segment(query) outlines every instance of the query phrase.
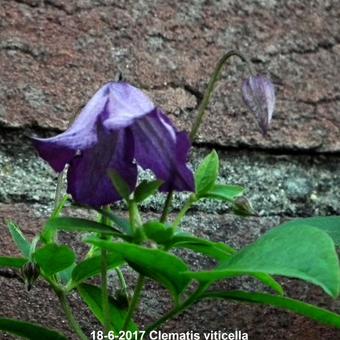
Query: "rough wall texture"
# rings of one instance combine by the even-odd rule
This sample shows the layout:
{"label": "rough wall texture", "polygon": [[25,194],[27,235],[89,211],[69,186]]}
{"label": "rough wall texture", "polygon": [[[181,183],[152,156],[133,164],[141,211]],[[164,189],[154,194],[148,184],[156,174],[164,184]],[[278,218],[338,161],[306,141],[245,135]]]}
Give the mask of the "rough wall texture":
{"label": "rough wall texture", "polygon": [[[227,207],[204,202],[195,210],[199,217],[189,216],[185,226],[216,240],[225,241],[238,248],[254,240],[264,232],[287,218],[302,216],[340,214],[340,114],[339,110],[340,96],[340,2],[335,0],[293,0],[289,1],[269,0],[209,0],[168,1],[136,0],[129,1],[99,0],[0,0],[0,180],[1,254],[15,254],[4,224],[5,219],[15,219],[30,238],[38,231],[51,208],[56,177],[36,156],[27,137],[35,134],[49,135],[66,128],[69,120],[75,115],[99,86],[121,72],[126,80],[144,89],[183,129],[189,129],[207,82],[216,62],[227,49],[238,49],[248,55],[257,71],[266,73],[274,82],[278,98],[274,121],[267,140],[261,137],[253,117],[242,104],[240,89],[242,80],[247,74],[247,68],[238,60],[233,58],[224,71],[208,110],[208,115],[196,141],[192,162],[194,166],[208,151],[206,147],[218,148],[222,164],[221,181],[245,185],[260,217],[243,221],[232,216]],[[191,312],[165,326],[167,330],[218,330],[238,328],[249,332],[251,339],[334,339],[340,336],[339,331],[325,328],[303,318],[265,308],[229,303],[201,303]],[[61,329],[72,339],[71,333],[47,288],[41,282],[30,294],[23,291],[21,283],[7,273],[2,273],[0,294],[0,315],[35,321]],[[292,296],[340,311],[339,301],[332,301],[317,289],[291,281],[283,281]],[[146,324],[161,312],[160,301],[168,301],[165,294],[157,288],[143,298],[141,320]],[[98,327],[87,313],[78,315],[86,331]],[[163,198],[159,196],[144,206],[145,211],[158,211]],[[64,236],[66,242],[76,242],[69,234]],[[75,295],[72,304],[77,308],[80,302]],[[179,207],[182,200],[180,196],[174,204]]]}

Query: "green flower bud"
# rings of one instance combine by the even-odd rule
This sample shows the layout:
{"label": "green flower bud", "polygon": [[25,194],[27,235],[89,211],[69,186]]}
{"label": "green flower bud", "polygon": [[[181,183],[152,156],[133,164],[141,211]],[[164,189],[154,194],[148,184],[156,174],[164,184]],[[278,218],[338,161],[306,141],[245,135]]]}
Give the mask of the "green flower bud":
{"label": "green flower bud", "polygon": [[246,197],[242,196],[235,199],[234,203],[232,208],[234,213],[237,215],[245,217],[246,216],[257,216],[257,214],[253,208],[251,203]]}

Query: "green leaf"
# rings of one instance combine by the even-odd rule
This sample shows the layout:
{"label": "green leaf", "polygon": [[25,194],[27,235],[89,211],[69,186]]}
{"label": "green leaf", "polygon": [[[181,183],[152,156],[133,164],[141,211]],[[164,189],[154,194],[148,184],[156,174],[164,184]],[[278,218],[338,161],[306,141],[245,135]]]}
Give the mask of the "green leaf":
{"label": "green leaf", "polygon": [[28,260],[24,258],[10,257],[4,256],[0,256],[0,267],[19,268],[23,266]]}
{"label": "green leaf", "polygon": [[[101,256],[94,256],[83,261],[76,265],[72,273],[72,281],[71,286],[76,286],[81,282],[87,279],[100,273],[101,271]],[[123,259],[115,254],[107,254],[107,268],[108,270],[119,266],[123,264]]]}
{"label": "green leaf", "polygon": [[30,245],[29,251],[29,255],[28,257],[31,262],[32,258],[32,257],[36,249],[36,247],[40,239],[39,235],[38,235],[34,237]]}
{"label": "green leaf", "polygon": [[219,162],[218,155],[214,149],[208,156],[206,156],[198,168],[195,175],[195,179],[196,193],[199,198],[211,190],[215,183],[218,175],[219,169]]}
{"label": "green leaf", "polygon": [[333,240],[336,246],[340,246],[340,216],[328,216],[326,217],[314,217],[298,219],[287,222],[281,225],[284,226],[293,226],[298,227],[302,225],[306,226],[306,225],[318,228],[328,233]]}
{"label": "green leaf", "polygon": [[131,235],[133,234],[132,229],[128,220],[119,216],[118,216],[110,210],[111,211],[108,211],[104,209],[96,209],[99,213],[111,220],[122,232],[128,234],[126,235]]}
{"label": "green leaf", "polygon": [[[89,284],[82,283],[77,288],[79,293],[81,297],[88,306],[92,312],[102,325],[104,325],[104,317],[102,305],[102,296],[100,288]],[[122,331],[122,329],[127,312],[127,310],[118,305],[116,301],[111,297],[109,297],[109,304],[111,320],[111,328],[116,332]],[[131,320],[127,330],[136,331],[138,328],[134,322]]]}
{"label": "green leaf", "polygon": [[69,284],[72,277],[72,273],[76,265],[76,263],[73,263],[72,265],[63,270],[58,273],[60,279],[63,285],[67,285]]}
{"label": "green leaf", "polygon": [[156,192],[163,182],[164,181],[156,180],[152,181],[148,182],[149,181],[143,180],[138,186],[135,191],[134,196],[135,201],[138,203],[142,202],[147,198],[152,195]]}
{"label": "green leaf", "polygon": [[45,234],[51,229],[57,229],[72,232],[93,232],[97,233],[110,235],[121,238],[130,240],[132,238],[128,236],[123,234],[119,230],[101,223],[89,220],[79,218],[63,217],[54,218],[49,220],[45,226],[44,230],[41,236],[43,238],[45,238]]}
{"label": "green leaf", "polygon": [[110,178],[114,187],[120,196],[127,200],[129,199],[130,191],[130,189],[128,185],[125,181],[116,170],[111,170],[108,175],[109,175]]}
{"label": "green leaf", "polygon": [[243,187],[237,185],[215,184],[208,192],[204,194],[204,197],[209,198],[216,199],[224,201],[227,201],[232,203],[235,199],[236,198],[242,196],[245,190]]}
{"label": "green leaf", "polygon": [[67,338],[59,333],[58,332],[41,327],[41,326],[26,322],[10,319],[0,318],[0,330],[28,339],[35,340],[39,339],[58,340],[67,340]]}
{"label": "green leaf", "polygon": [[255,273],[251,275],[249,275],[255,278],[259,281],[261,282],[268,287],[272,289],[280,295],[284,295],[284,291],[282,287],[273,277],[268,274],[262,273]]}
{"label": "green leaf", "polygon": [[222,261],[227,259],[236,252],[233,248],[223,243],[218,242],[214,242],[196,237],[188,233],[181,232],[177,232],[171,239],[167,244],[167,248],[185,248],[190,249],[194,251],[211,257],[219,261]]}
{"label": "green leaf", "polygon": [[174,231],[172,227],[168,227],[162,223],[157,221],[149,221],[143,225],[143,229],[146,236],[150,239],[160,244],[163,244],[169,241],[173,235]]}
{"label": "green leaf", "polygon": [[311,319],[327,325],[335,327],[340,329],[340,315],[322,308],[293,299],[285,297],[279,296],[274,296],[269,294],[261,293],[254,293],[239,291],[230,291],[228,292],[207,292],[203,294],[202,298],[216,298],[241,301],[245,302],[265,304],[273,306],[282,309],[294,312],[294,313],[305,316]]}
{"label": "green leaf", "polygon": [[7,224],[11,235],[16,245],[21,252],[24,257],[28,258],[30,255],[30,242],[27,241],[25,237],[21,231],[18,226],[11,222]]}
{"label": "green leaf", "polygon": [[243,249],[212,271],[208,271],[192,273],[188,273],[189,277],[205,281],[214,281],[237,275],[251,275],[261,273],[284,276],[302,279],[306,281],[320,286],[329,294],[334,297],[338,296],[340,284],[340,275],[339,262],[332,239],[324,232],[313,227],[300,225],[298,228],[294,226],[284,226],[275,228],[264,235],[259,240]]}
{"label": "green leaf", "polygon": [[45,272],[45,274],[50,276],[67,268],[73,264],[75,260],[75,255],[73,251],[69,247],[64,245],[60,246],[55,244],[49,244],[44,247],[39,249],[35,252],[34,257],[35,261],[39,264],[40,268]]}
{"label": "green leaf", "polygon": [[86,241],[97,246],[111,251],[122,256],[135,270],[144,275],[150,277],[159,282],[164,286],[177,298],[180,293],[184,290],[190,281],[189,277],[185,277],[179,273],[188,270],[186,265],[180,258],[161,250],[147,248],[127,243],[114,243],[103,240],[93,238]]}

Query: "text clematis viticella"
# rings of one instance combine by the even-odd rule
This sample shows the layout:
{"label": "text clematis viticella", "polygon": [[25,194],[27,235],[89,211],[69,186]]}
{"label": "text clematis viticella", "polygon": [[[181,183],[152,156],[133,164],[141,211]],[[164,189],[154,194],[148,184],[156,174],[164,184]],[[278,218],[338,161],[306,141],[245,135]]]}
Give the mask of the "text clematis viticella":
{"label": "text clematis viticella", "polygon": [[110,82],[99,89],[83,109],[68,130],[54,137],[44,139],[34,138],[33,142],[40,156],[49,163],[55,171],[60,172],[69,164],[67,177],[68,181],[68,191],[76,202],[95,207],[106,205],[121,199],[108,176],[108,172],[114,169],[133,191],[137,181],[137,164],[146,169],[150,169],[158,179],[163,181],[160,191],[194,191],[194,183],[193,174],[186,164],[191,143],[187,134],[177,130],[167,116],[139,89],[125,82]]}

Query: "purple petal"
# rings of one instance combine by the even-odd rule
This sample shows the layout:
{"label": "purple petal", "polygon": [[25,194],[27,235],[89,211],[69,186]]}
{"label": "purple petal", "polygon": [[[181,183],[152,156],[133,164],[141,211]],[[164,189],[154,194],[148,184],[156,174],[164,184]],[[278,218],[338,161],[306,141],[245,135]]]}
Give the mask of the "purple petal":
{"label": "purple petal", "polygon": [[84,150],[92,146],[97,142],[96,123],[98,116],[102,114],[107,104],[110,86],[110,82],[99,89],[83,109],[70,128],[66,131],[54,137],[44,139],[38,138],[33,138],[33,144],[42,158],[48,162],[55,171],[60,172],[64,169],[66,163],[69,163],[76,154],[78,150]]}
{"label": "purple petal", "polygon": [[123,179],[129,184],[131,191],[135,188],[137,177],[137,165],[133,163],[134,155],[134,149],[133,138],[129,129],[124,129],[114,132],[107,131],[99,121],[97,127],[98,143],[86,150],[72,160],[68,172],[68,191],[76,202],[94,207],[102,206],[121,199],[111,182],[107,174],[109,170],[116,170]]}
{"label": "purple petal", "polygon": [[176,131],[171,122],[160,110],[156,108],[151,113],[136,121],[130,128],[133,134],[135,145],[135,157],[138,163],[145,169],[151,169],[155,174],[157,178],[165,182],[160,189],[163,191],[168,191],[172,190],[183,191],[194,191],[194,181],[192,172],[186,165],[189,150],[191,145],[188,137],[186,133]]}
{"label": "purple petal", "polygon": [[126,83],[119,82],[117,83],[111,83],[110,90],[109,99],[106,112],[102,117],[104,127],[108,129],[113,130],[126,127],[130,125],[137,119],[151,112],[155,107],[151,100],[139,89]]}
{"label": "purple petal", "polygon": [[271,81],[265,77],[260,75],[258,76],[252,76],[245,80],[242,87],[242,91],[244,100],[246,104],[249,108],[255,115],[257,119],[263,135],[266,135],[271,121],[274,109],[275,103],[275,94],[274,87]]}

